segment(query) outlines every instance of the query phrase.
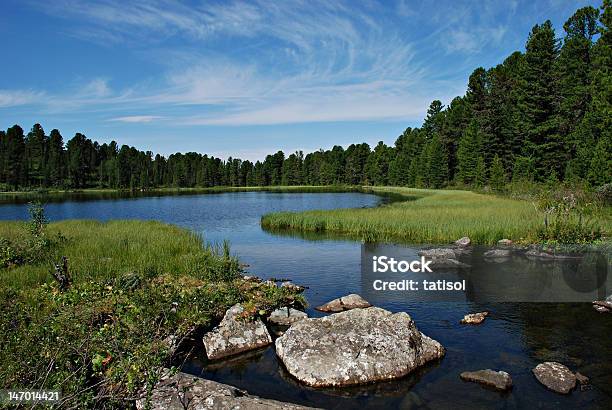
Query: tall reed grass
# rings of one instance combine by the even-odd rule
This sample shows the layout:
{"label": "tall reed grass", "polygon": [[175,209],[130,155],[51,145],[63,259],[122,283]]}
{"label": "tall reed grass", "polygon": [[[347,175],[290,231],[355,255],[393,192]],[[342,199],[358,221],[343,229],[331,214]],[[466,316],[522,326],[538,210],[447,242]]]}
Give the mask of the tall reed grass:
{"label": "tall reed grass", "polygon": [[[542,217],[532,202],[457,190],[432,190],[391,187],[372,187],[365,191],[382,194],[399,194],[404,196],[406,200],[380,206],[375,208],[359,209],[318,210],[302,212],[280,212],[264,215],[261,220],[261,226],[268,230],[287,230],[333,232],[368,241],[419,243],[447,243],[468,235],[475,244],[492,244],[503,238],[519,241],[533,241],[539,228],[543,223]],[[597,222],[609,227],[610,220],[602,217]]]}

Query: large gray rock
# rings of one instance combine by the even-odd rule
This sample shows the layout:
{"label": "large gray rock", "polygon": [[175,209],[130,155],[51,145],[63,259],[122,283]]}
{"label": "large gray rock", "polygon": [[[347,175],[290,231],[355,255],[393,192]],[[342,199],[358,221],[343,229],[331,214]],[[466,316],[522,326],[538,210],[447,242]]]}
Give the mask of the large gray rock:
{"label": "large gray rock", "polygon": [[575,374],[570,371],[566,366],[557,362],[544,362],[535,367],[532,371],[539,382],[551,390],[559,393],[566,394],[575,388],[577,380]]}
{"label": "large gray rock", "polygon": [[285,307],[274,310],[268,318],[268,322],[273,325],[280,326],[289,326],[298,321],[307,318],[308,316],[306,313],[289,307]]}
{"label": "large gray rock", "polygon": [[355,309],[321,318],[303,320],[293,324],[284,335],[276,340],[276,352],[290,374],[305,384],[316,387],[329,386],[347,386],[399,378],[430,361],[443,357],[445,350],[441,344],[421,333],[409,315],[403,312],[394,314],[378,307],[371,307],[364,309]]}
{"label": "large gray rock", "polygon": [[310,408],[301,406],[253,396],[244,391],[231,386],[181,373],[173,375],[166,371],[159,382],[155,385],[149,397],[144,394],[136,402],[136,409],[141,410],[147,409],[154,410],[194,410],[217,409],[280,410],[301,410]]}
{"label": "large gray rock", "polygon": [[208,359],[214,360],[262,347],[272,343],[272,339],[265,326],[259,318],[253,321],[246,321],[238,316],[243,312],[243,307],[239,304],[237,304],[226,311],[225,315],[219,326],[204,335],[203,341]]}
{"label": "large gray rock", "polygon": [[349,295],[338,298],[331,301],[314,309],[324,312],[340,312],[352,309],[359,308],[366,308],[372,306],[371,304],[360,296],[356,294],[349,294]]}
{"label": "large gray rock", "polygon": [[465,381],[476,382],[486,386],[491,387],[497,390],[504,391],[509,390],[513,386],[511,376],[507,372],[488,369],[485,370],[471,371],[464,372],[460,374],[460,378]]}

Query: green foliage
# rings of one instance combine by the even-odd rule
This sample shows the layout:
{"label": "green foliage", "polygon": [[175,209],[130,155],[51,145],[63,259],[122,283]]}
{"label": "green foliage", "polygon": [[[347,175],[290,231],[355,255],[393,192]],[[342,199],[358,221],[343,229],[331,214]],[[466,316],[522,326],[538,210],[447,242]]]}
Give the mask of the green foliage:
{"label": "green foliage", "polygon": [[506,181],[505,172],[500,158],[496,155],[493,159],[489,172],[489,182],[493,190],[498,191],[502,191],[505,187]]}
{"label": "green foliage", "polygon": [[[62,408],[130,408],[137,390],[152,386],[158,378],[157,368],[171,365],[168,337],[172,335],[180,339],[193,332],[197,333],[214,325],[229,306],[241,302],[254,314],[266,314],[280,305],[304,306],[305,300],[289,289],[241,280],[236,261],[232,258],[227,243],[221,247],[205,246],[200,238],[185,230],[155,222],[117,221],[104,224],[91,221],[67,221],[49,224],[48,232],[60,232],[68,238],[66,242],[54,244],[54,253],[68,255],[70,271],[75,281],[69,289],[62,291],[51,281],[47,262],[29,262],[18,267],[0,269],[0,384],[4,386],[27,386],[44,389],[60,389],[63,394]],[[0,238],[14,238],[24,234],[22,224],[5,222],[0,224]]]}
{"label": "green foliage", "polygon": [[538,196],[537,208],[543,216],[543,223],[537,231],[536,238],[542,242],[560,244],[576,244],[591,243],[602,238],[603,233],[599,224],[595,223],[593,216],[597,214],[601,205],[596,197],[576,189],[568,190],[563,188],[559,189],[558,184],[550,184],[549,190],[541,191]]}

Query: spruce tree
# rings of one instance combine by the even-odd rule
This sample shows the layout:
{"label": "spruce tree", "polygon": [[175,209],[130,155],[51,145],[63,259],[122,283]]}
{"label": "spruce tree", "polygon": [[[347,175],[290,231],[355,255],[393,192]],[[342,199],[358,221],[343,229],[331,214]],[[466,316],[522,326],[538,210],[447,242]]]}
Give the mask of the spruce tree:
{"label": "spruce tree", "polygon": [[505,187],[506,180],[505,173],[500,157],[496,155],[493,159],[490,169],[489,174],[489,183],[491,187],[494,191],[502,191]]}

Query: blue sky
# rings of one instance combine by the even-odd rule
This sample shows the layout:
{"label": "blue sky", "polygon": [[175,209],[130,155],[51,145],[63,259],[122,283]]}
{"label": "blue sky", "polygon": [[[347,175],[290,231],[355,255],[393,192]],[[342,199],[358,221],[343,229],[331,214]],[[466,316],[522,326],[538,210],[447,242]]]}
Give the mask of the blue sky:
{"label": "blue sky", "polygon": [[454,96],[464,94],[468,75],[478,66],[491,67],[515,50],[522,50],[532,25],[551,19],[561,38],[563,22],[580,6],[601,2],[550,0],[510,1],[245,1],[168,1],[4,0],[0,5],[0,50],[3,60],[0,70],[0,129],[18,123],[27,130],[37,121],[48,131],[58,127],[66,141],[79,131],[100,142],[112,140],[161,153],[196,151],[226,157],[230,155],[254,160],[279,149],[290,152],[300,149],[307,151],[364,141],[374,145],[379,139],[391,144],[407,126],[419,126],[432,99],[448,103]]}

